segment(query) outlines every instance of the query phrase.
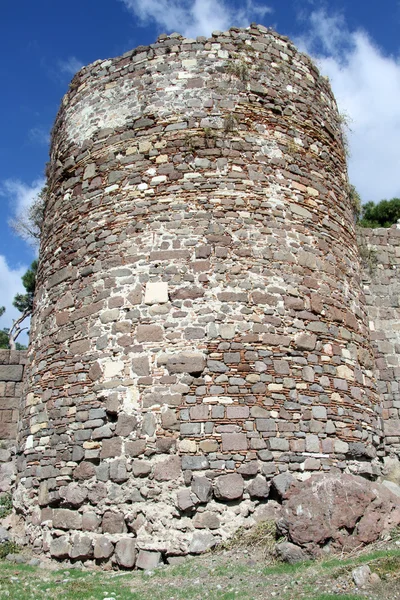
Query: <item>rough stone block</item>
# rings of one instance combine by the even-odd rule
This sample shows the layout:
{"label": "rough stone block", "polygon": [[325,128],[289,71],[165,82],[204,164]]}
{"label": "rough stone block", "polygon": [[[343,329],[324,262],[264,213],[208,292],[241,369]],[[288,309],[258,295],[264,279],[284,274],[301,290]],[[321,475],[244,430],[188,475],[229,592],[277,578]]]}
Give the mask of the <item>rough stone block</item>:
{"label": "rough stone block", "polygon": [[114,546],[112,542],[105,536],[100,536],[102,537],[97,538],[94,544],[94,559],[107,559],[113,554],[114,550]]}
{"label": "rough stone block", "polygon": [[117,563],[121,566],[125,568],[132,568],[134,567],[137,554],[136,545],[136,541],[131,538],[125,538],[117,542],[115,546],[115,559]]}
{"label": "rough stone block", "polygon": [[0,381],[7,381],[18,382],[22,380],[23,374],[23,365],[0,365]]}
{"label": "rough stone block", "polygon": [[221,437],[222,439],[222,447],[223,451],[234,451],[247,450],[248,445],[247,442],[247,437],[245,433],[222,433]]}
{"label": "rough stone block", "polygon": [[161,562],[161,552],[148,551],[144,550],[139,550],[136,562],[136,566],[138,569],[147,570],[155,569]]}
{"label": "rough stone block", "polygon": [[167,369],[170,373],[191,373],[196,374],[200,373],[204,370],[205,366],[205,359],[204,355],[198,353],[192,352],[183,352],[168,357],[166,365]]}
{"label": "rough stone block", "polygon": [[136,336],[138,343],[144,343],[157,342],[162,341],[164,331],[162,327],[158,325],[137,325]]}
{"label": "rough stone block", "polygon": [[50,545],[50,555],[55,558],[60,559],[64,559],[68,558],[71,548],[71,546],[69,542],[69,538],[66,536],[61,536],[51,540]]}
{"label": "rough stone block", "polygon": [[106,511],[103,516],[102,523],[102,532],[107,533],[114,534],[126,532],[126,528],[125,519],[123,513],[119,512],[110,511]]}
{"label": "rough stone block", "polygon": [[206,529],[215,530],[220,527],[220,520],[217,514],[209,511],[208,511],[198,513],[197,512],[193,520],[194,527],[197,529]]}
{"label": "rough stone block", "polygon": [[269,496],[270,488],[270,483],[265,478],[261,476],[257,476],[250,482],[246,489],[249,494],[251,498],[266,498]]}
{"label": "rough stone block", "polygon": [[202,456],[182,456],[182,470],[200,470],[208,468],[209,464],[207,457],[200,455]]}
{"label": "rough stone block", "polygon": [[71,559],[87,559],[93,556],[93,547],[91,538],[87,536],[75,535],[72,541],[72,546],[70,550],[69,555]]}
{"label": "rough stone block", "polygon": [[154,471],[154,476],[155,480],[160,481],[166,481],[175,480],[179,478],[182,472],[181,462],[181,458],[177,456],[172,456],[157,464]]}
{"label": "rough stone block", "polygon": [[54,509],[52,519],[53,523],[53,527],[59,529],[78,529],[78,530],[82,528],[82,515],[76,511],[67,509]]}
{"label": "rough stone block", "polygon": [[234,473],[234,474],[223,475],[217,478],[215,482],[214,490],[214,494],[217,499],[229,501],[241,498],[243,494],[244,488],[244,482],[242,476]]}

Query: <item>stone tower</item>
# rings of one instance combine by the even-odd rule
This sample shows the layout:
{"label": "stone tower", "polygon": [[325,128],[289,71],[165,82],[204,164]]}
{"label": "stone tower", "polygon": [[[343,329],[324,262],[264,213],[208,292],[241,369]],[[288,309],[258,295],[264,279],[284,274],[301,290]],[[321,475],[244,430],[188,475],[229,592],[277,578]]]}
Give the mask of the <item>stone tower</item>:
{"label": "stone tower", "polygon": [[64,98],[53,130],[46,220],[43,233],[25,400],[21,416],[19,472],[16,501],[35,547],[59,558],[109,560],[132,568],[138,550],[163,554],[163,558],[202,551],[224,538],[266,506],[272,477],[284,471],[303,478],[310,471],[344,470],[371,471],[381,435],[364,301],[360,286],[358,257],[340,119],[330,86],[307,57],[297,51],[288,39],[258,25],[193,40],[174,34],[112,60],[98,61],[78,72]]}

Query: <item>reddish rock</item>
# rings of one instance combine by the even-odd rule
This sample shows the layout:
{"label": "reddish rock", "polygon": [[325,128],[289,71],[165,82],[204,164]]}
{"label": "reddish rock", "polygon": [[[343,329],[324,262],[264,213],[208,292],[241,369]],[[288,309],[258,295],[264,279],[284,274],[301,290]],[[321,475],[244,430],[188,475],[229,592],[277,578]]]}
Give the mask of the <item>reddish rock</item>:
{"label": "reddish rock", "polygon": [[340,551],[349,551],[377,540],[385,531],[389,531],[400,523],[400,499],[383,486],[356,476],[344,474],[330,474],[325,476],[315,475],[306,481],[290,487],[286,493],[286,499],[283,506],[282,518],[278,523],[278,528],[287,534],[289,540],[301,547],[314,556],[319,556],[324,546],[329,543],[329,549]]}

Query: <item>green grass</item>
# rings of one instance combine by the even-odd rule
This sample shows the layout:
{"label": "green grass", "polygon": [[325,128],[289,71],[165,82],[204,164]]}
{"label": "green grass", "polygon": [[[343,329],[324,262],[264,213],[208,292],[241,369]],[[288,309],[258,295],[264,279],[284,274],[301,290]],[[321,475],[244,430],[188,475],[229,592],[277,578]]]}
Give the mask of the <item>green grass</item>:
{"label": "green grass", "polygon": [[[358,565],[368,563],[372,571],[380,575],[383,585],[389,585],[400,576],[400,550],[379,551],[343,560],[336,558],[319,562],[310,562],[293,565],[281,564],[266,567],[264,562],[253,562],[251,553],[235,553],[211,554],[198,558],[191,558],[179,565],[160,568],[150,572],[93,571],[65,568],[54,571],[0,561],[0,600],[101,600],[108,598],[123,600],[258,600],[275,597],[270,594],[275,590],[280,600],[360,600],[364,597],[352,592],[351,570]],[[332,593],[339,578],[347,582],[346,593]],[[385,597],[378,589],[371,588],[368,597],[375,600]]]}

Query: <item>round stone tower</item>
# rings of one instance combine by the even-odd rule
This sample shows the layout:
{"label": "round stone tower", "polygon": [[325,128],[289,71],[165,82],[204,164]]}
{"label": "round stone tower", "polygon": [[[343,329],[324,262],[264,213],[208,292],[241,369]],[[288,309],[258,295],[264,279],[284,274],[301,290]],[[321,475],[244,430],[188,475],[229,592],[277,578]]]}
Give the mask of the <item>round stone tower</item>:
{"label": "round stone tower", "polygon": [[74,78],[60,108],[53,131],[49,175],[49,192],[41,248],[25,398],[21,417],[19,475],[15,499],[35,548],[60,558],[108,560],[126,567],[208,549],[265,509],[277,474],[286,473],[299,477],[333,468],[373,474],[373,459],[380,441],[378,402],[371,371],[372,361],[363,299],[359,283],[359,265],[340,117],[329,85],[308,58],[296,50],[289,40],[260,25],[192,40],[173,33],[115,59],[99,61],[81,70]]}

